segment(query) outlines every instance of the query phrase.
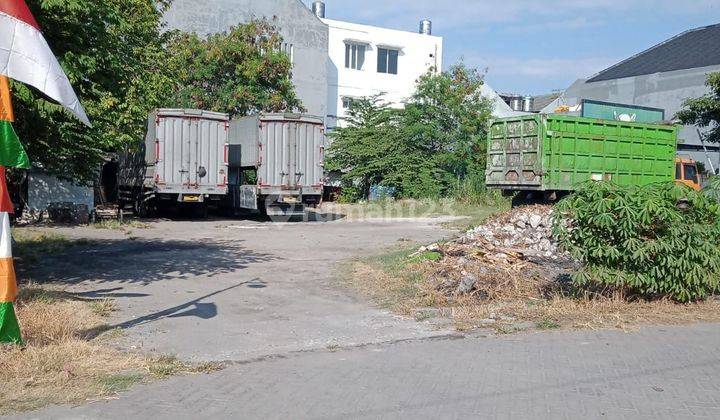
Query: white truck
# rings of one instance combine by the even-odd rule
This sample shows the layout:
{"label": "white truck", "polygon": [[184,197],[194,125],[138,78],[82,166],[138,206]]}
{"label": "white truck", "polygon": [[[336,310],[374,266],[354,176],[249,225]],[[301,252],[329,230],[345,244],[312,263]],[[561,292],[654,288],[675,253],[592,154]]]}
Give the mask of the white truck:
{"label": "white truck", "polygon": [[234,118],[230,123],[229,148],[229,199],[231,207],[237,209],[258,210],[270,216],[292,216],[303,215],[307,206],[316,206],[321,203],[324,183],[324,165],[325,135],[324,122],[322,118],[302,114],[276,113]]}
{"label": "white truck", "polygon": [[161,207],[172,206],[190,206],[204,215],[210,202],[222,202],[228,194],[228,148],[229,118],[227,114],[191,109],[158,109],[149,115],[146,139],[139,149],[128,151],[120,156],[118,179],[118,199],[121,206],[132,204],[136,214],[143,217]]}

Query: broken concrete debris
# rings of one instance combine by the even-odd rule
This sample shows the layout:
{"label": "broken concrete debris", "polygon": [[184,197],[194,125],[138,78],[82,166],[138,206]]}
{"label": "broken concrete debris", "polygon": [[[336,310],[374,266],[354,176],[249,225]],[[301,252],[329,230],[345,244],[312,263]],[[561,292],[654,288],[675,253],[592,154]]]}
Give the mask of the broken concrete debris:
{"label": "broken concrete debris", "polygon": [[471,295],[481,299],[496,299],[504,297],[525,297],[531,299],[540,297],[548,288],[557,286],[557,279],[573,268],[574,263],[570,257],[559,249],[553,238],[552,227],[552,206],[525,206],[496,216],[452,241],[442,244],[433,244],[420,248],[415,255],[430,252],[439,252],[443,258],[435,262],[428,262],[437,290],[448,296]]}
{"label": "broken concrete debris", "polygon": [[[529,206],[515,209],[489,221],[485,224],[477,227],[460,238],[460,243],[471,244],[484,240],[496,247],[515,249],[522,249],[526,253],[530,252],[548,258],[555,258],[558,254],[558,246],[553,242],[552,227],[552,206]],[[501,254],[500,259],[506,259]]]}

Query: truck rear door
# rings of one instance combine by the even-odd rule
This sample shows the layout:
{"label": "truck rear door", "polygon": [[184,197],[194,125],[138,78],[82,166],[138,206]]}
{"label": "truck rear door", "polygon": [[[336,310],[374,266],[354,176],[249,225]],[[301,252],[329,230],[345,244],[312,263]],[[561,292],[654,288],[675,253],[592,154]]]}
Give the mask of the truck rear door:
{"label": "truck rear door", "polygon": [[193,110],[168,110],[157,118],[156,164],[158,181],[163,185],[160,192],[223,195],[227,190],[227,158],[228,123],[226,115]]}
{"label": "truck rear door", "polygon": [[295,148],[294,159],[295,163],[293,168],[295,176],[295,188],[314,187],[318,187],[322,185],[324,175],[323,164],[324,140],[324,128],[323,124],[308,122],[297,122],[295,130]]}
{"label": "truck rear door", "polygon": [[324,142],[324,128],[322,123],[313,123],[302,120],[269,120],[262,123],[262,136],[265,140],[263,145],[260,176],[266,186],[279,187],[285,190],[299,191],[305,187],[318,186],[322,184],[323,172],[322,158]]}
{"label": "truck rear door", "polygon": [[540,127],[535,117],[513,120],[502,120],[494,122],[490,129],[488,147],[488,156],[487,185],[491,187],[510,189],[540,189],[542,185]]}

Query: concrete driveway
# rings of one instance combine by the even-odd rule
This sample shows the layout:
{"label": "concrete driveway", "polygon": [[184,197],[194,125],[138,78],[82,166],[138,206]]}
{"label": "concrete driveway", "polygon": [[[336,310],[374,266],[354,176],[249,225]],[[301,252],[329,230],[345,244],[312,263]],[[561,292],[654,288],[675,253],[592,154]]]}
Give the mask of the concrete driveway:
{"label": "concrete driveway", "polygon": [[410,242],[428,243],[453,233],[439,227],[440,219],[349,221],[341,219],[327,222],[270,223],[248,220],[166,221],[150,223],[150,229],[133,229],[130,234],[87,227],[57,230],[66,237],[91,239],[91,245],[71,248],[67,253],[55,254],[24,275],[40,282],[68,283],[71,290],[93,298],[113,298],[119,306],[110,323],[125,330],[124,346],[145,351],[176,355],[185,360],[200,361],[238,361],[330,347],[378,343],[448,334],[407,319],[402,319],[359,300],[354,293],[340,287],[335,279],[338,262],[352,257],[379,254],[391,247]]}

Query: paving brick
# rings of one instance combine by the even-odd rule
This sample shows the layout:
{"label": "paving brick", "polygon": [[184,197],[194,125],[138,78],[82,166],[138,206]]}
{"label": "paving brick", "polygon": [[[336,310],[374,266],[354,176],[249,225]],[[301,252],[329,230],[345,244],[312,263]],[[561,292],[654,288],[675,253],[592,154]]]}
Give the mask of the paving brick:
{"label": "paving brick", "polygon": [[720,326],[709,324],[669,328],[646,328],[631,334],[612,331],[580,332],[557,332],[508,337],[437,341],[431,340],[352,349],[335,352],[321,351],[298,354],[292,357],[237,365],[213,374],[179,377],[135,389],[115,400],[78,407],[55,407],[25,416],[25,418],[86,419],[168,418],[319,419],[430,419],[444,418],[551,419],[635,419],[720,418],[720,405],[714,391],[720,383],[720,361],[711,349],[720,349]]}

